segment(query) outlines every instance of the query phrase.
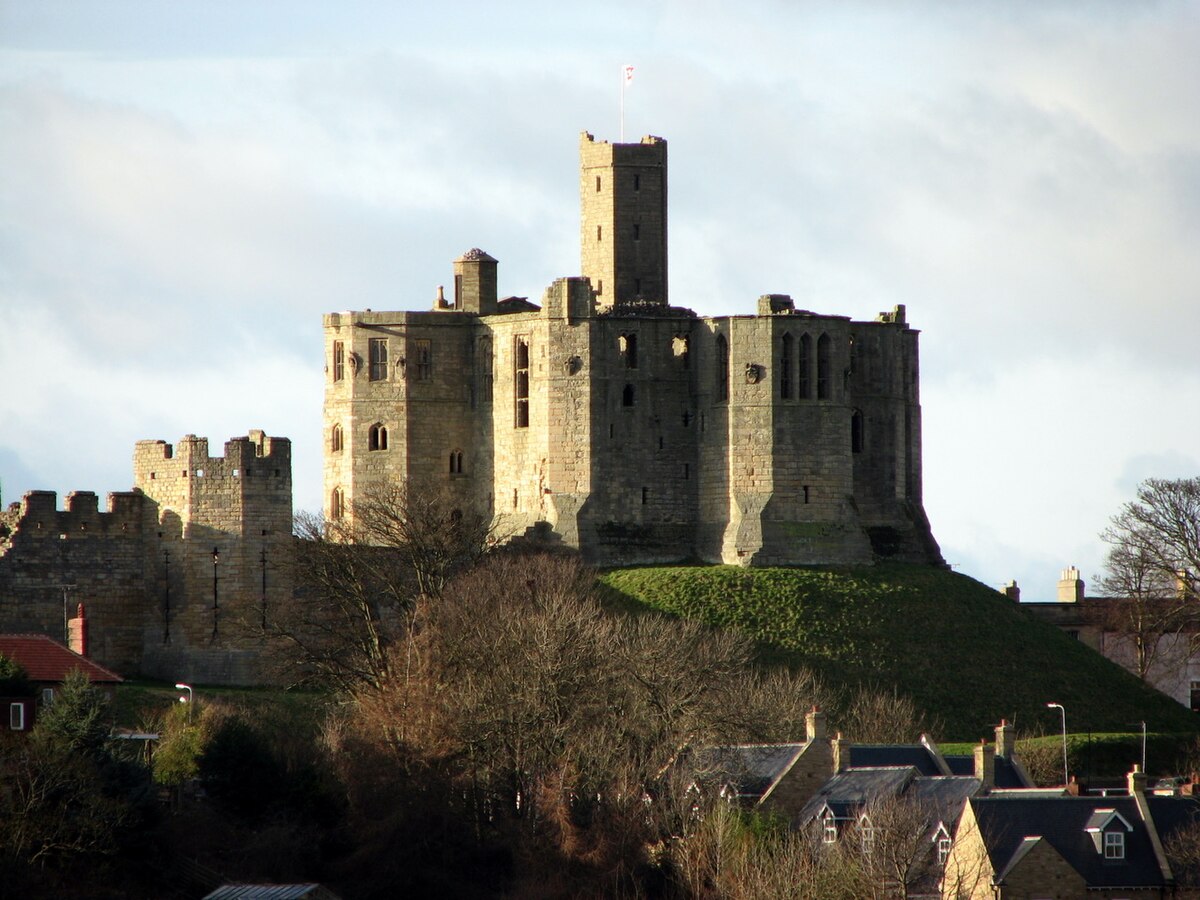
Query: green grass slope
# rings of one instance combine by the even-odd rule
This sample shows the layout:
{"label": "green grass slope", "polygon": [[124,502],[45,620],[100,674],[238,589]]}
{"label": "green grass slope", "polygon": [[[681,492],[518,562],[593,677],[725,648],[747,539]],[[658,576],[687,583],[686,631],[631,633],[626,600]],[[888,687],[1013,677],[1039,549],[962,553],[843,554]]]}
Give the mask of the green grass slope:
{"label": "green grass slope", "polygon": [[879,566],[837,570],[776,568],[748,569],[730,566],[623,569],[602,574],[602,583],[632,604],[739,630],[759,641],[769,661],[808,667],[834,684],[861,684],[899,689],[943,725],[944,738],[971,741],[986,735],[1004,717],[1024,732],[1059,730],[1058,711],[1044,707],[1051,700],[1065,705],[1070,732],[1128,731],[1143,719],[1154,732],[1195,732],[1200,725],[1197,716],[1055,628],[1037,620],[996,591],[966,576],[928,567],[885,563]]}

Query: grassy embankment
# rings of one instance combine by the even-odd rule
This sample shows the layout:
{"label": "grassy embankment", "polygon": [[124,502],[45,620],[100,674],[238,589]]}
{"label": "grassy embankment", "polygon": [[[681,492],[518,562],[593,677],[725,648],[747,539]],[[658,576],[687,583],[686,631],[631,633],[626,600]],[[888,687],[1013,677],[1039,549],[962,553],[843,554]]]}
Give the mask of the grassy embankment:
{"label": "grassy embankment", "polygon": [[1059,733],[1059,712],[1044,707],[1049,700],[1065,704],[1071,733],[1139,731],[1144,719],[1152,732],[1196,733],[1200,718],[1052,626],[1036,620],[998,592],[966,576],[927,567],[887,564],[853,569],[746,569],[730,566],[642,568],[611,571],[600,577],[620,605],[653,609],[740,630],[760,642],[766,663],[808,667],[832,684],[895,687],[942,725],[942,738],[970,742],[989,735],[994,724],[1005,717],[1023,733]]}

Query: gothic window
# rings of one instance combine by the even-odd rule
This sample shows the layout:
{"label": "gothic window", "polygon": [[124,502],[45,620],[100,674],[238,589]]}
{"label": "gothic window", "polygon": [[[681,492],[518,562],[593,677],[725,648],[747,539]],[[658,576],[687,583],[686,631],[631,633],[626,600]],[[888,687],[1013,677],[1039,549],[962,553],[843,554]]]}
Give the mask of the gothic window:
{"label": "gothic window", "polygon": [[515,412],[514,426],[518,428],[528,427],[529,423],[529,340],[528,335],[516,335],[514,339],[514,390]]}
{"label": "gothic window", "polygon": [[832,390],[831,373],[831,349],[832,341],[827,334],[822,334],[817,342],[817,399],[830,399]]}
{"label": "gothic window", "polygon": [[369,380],[374,381],[386,380],[388,373],[388,347],[386,338],[372,338],[369,342]]}
{"label": "gothic window", "polygon": [[386,426],[377,423],[370,426],[368,437],[368,449],[371,451],[382,451],[388,449],[388,435]]}
{"label": "gothic window", "polygon": [[838,835],[836,820],[832,814],[827,812],[823,819],[822,841],[827,844],[837,843]]}
{"label": "gothic window", "polygon": [[792,395],[792,377],[794,361],[794,339],[790,333],[784,335],[782,339],[780,362],[780,399],[790,399]]}
{"label": "gothic window", "polygon": [[342,490],[340,487],[332,489],[330,500],[330,519],[334,521],[342,520],[344,513],[344,506]]}
{"label": "gothic window", "polygon": [[630,369],[636,369],[638,366],[637,349],[637,334],[621,334],[618,339],[618,343],[619,353],[625,368]]}
{"label": "gothic window", "polygon": [[463,455],[462,451],[456,450],[449,453],[449,474],[463,474]]}
{"label": "gothic window", "polygon": [[864,815],[859,820],[861,848],[864,855],[870,856],[874,850],[876,834],[876,830],[868,816]]}
{"label": "gothic window", "polygon": [[345,359],[344,344],[342,341],[334,341],[332,351],[332,379],[335,381],[343,380],[344,376]]}
{"label": "gothic window", "polygon": [[812,341],[810,336],[806,333],[801,336],[799,344],[799,358],[798,398],[803,399],[811,399],[812,393],[811,375],[812,367]]}
{"label": "gothic window", "polygon": [[851,422],[851,448],[853,453],[862,453],[864,444],[863,416],[860,410],[855,409],[852,415]]}
{"label": "gothic window", "polygon": [[343,431],[340,424],[335,424],[331,431],[331,452],[338,453],[342,451],[343,447]]}
{"label": "gothic window", "polygon": [[633,407],[635,404],[635,387],[631,384],[626,384],[623,390],[622,397],[622,407]]}
{"label": "gothic window", "polygon": [[718,335],[716,343],[716,364],[717,368],[716,375],[716,392],[718,401],[727,401],[729,397],[729,349],[727,340],[724,335]]}
{"label": "gothic window", "polygon": [[415,370],[415,381],[429,381],[432,377],[432,354],[431,341],[427,339],[419,339],[414,341]]}

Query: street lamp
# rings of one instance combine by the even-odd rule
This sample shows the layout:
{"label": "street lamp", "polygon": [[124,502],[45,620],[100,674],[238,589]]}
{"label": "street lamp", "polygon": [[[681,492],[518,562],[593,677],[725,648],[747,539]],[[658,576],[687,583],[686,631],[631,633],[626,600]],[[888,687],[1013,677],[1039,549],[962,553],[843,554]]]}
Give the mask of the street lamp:
{"label": "street lamp", "polygon": [[1064,780],[1064,788],[1069,782],[1067,754],[1067,737],[1065,713],[1065,709],[1061,704],[1053,702],[1049,702],[1045,704],[1047,708],[1058,708],[1061,714],[1062,726],[1062,746],[1063,758]]}
{"label": "street lamp", "polygon": [[187,697],[179,697],[179,702],[184,703],[188,705],[188,723],[191,724],[192,718],[192,709],[194,696],[192,687],[184,683],[176,683],[174,687],[178,690],[183,690],[187,691]]}
{"label": "street lamp", "polygon": [[213,617],[213,623],[212,640],[215,641],[218,636],[218,618],[219,614],[218,595],[218,576],[219,548],[214,546],[212,553],[213,575],[213,603],[212,607]]}

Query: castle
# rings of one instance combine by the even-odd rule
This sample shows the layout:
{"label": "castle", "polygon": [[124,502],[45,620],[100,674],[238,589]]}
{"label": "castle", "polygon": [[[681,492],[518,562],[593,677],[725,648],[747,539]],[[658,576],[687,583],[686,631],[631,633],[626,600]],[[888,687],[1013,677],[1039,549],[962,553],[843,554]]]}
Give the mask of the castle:
{"label": "castle", "polygon": [[[326,518],[353,520],[356,502],[385,484],[440,497],[492,519],[499,532],[576,547],[589,562],[610,565],[698,560],[742,564],[865,564],[883,557],[944,565],[922,506],[918,339],[901,306],[869,323],[800,310],[784,294],[759,297],[756,315],[702,317],[667,302],[667,142],[652,136],[634,144],[610,144],[582,135],[580,168],[582,276],[556,280],[539,305],[498,295],[497,260],[476,248],[454,262],[453,298],[439,294],[432,311],[346,312],[325,315],[324,484]],[[210,455],[207,440],[189,435],[177,442],[139,441],[134,451],[134,490],[110,495],[106,512],[93,492],[69,493],[62,511],[53,492],[33,491],[0,515],[0,629],[63,636],[90,631],[90,655],[122,673],[207,683],[255,683],[270,677],[261,664],[271,611],[291,598],[292,487],[290,442],[255,431],[225,443],[224,455]]]}
{"label": "castle", "polygon": [[586,560],[603,566],[693,559],[738,564],[864,564],[882,557],[943,564],[922,506],[918,333],[907,325],[902,305],[869,323],[797,309],[788,295],[762,296],[755,315],[703,317],[668,303],[667,232],[667,141],[652,136],[630,144],[601,143],[585,132],[580,142],[581,276],[558,279],[545,291],[540,307],[521,298],[498,296],[497,259],[475,248],[453,263],[453,297],[440,289],[432,310],[407,312],[345,311],[324,316],[325,357],[324,448],[325,515],[330,519],[353,518],[356,501],[387,483],[448,497],[457,505],[492,517],[502,534],[539,536],[580,550]]}
{"label": "castle", "polygon": [[223,456],[210,456],[207,440],[188,435],[174,445],[158,440],[138,441],[133,455],[134,490],[109,494],[107,511],[100,511],[96,493],[76,491],[66,497],[66,508],[58,511],[55,492],[33,490],[0,514],[0,630],[43,633],[65,641],[82,631],[81,606],[87,623],[89,655],[118,672],[205,683],[255,683],[265,679],[261,656],[267,617],[293,592],[287,562],[292,540],[291,442],[255,431],[226,443]]}

